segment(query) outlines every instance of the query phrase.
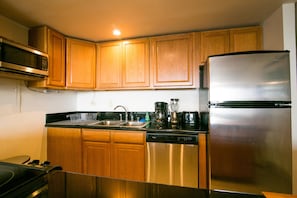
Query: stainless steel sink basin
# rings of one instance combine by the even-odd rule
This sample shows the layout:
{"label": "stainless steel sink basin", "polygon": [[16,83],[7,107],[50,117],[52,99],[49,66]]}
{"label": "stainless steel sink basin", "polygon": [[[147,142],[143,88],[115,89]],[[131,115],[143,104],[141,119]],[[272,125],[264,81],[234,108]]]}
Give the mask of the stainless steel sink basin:
{"label": "stainless steel sink basin", "polygon": [[143,122],[131,121],[126,122],[118,120],[100,120],[102,121],[98,121],[90,124],[88,125],[96,126],[113,127],[120,127],[141,128],[145,127],[148,123]]}
{"label": "stainless steel sink basin", "polygon": [[103,121],[99,121],[91,124],[89,125],[95,125],[110,126],[115,126],[123,124],[125,122],[118,120],[101,120]]}
{"label": "stainless steel sink basin", "polygon": [[132,127],[140,127],[141,128],[147,125],[147,123],[143,122],[132,121],[128,121],[128,122],[123,123],[123,126]]}

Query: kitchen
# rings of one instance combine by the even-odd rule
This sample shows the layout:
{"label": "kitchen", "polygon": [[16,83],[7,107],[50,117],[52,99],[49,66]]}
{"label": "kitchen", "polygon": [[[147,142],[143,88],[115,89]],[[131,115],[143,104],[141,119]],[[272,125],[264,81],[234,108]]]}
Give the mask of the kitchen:
{"label": "kitchen", "polygon": [[[168,91],[164,90],[142,91],[119,91],[99,92],[49,91],[49,93],[38,93],[28,90],[21,81],[6,79],[1,79],[1,128],[5,131],[9,131],[9,133],[1,133],[1,158],[5,158],[14,155],[22,154],[25,152],[35,158],[43,160],[46,158],[45,153],[46,146],[45,142],[44,115],[47,113],[51,113],[73,111],[91,111],[95,110],[106,111],[111,111],[117,104],[122,104],[128,107],[130,111],[154,111],[154,101],[169,101],[170,98],[180,98],[180,110],[199,110],[198,94],[196,90],[180,90]],[[279,20],[285,20],[289,12],[287,10],[282,13],[282,9],[291,9],[292,4],[288,4],[279,9],[269,18],[264,21],[264,41],[264,47],[268,49],[283,49],[283,44],[274,42],[273,37],[279,37],[279,35],[274,35],[271,32],[278,34],[278,32],[272,31],[269,28],[274,30],[276,22],[279,26]],[[26,44],[28,28],[1,16],[1,27],[5,27],[5,31],[1,30],[2,35]],[[286,34],[284,41],[289,40],[288,43],[292,40]],[[21,124],[18,125],[14,124],[16,120]],[[284,31],[287,31],[286,26],[284,22]],[[137,98],[137,100],[131,100],[131,98]],[[265,39],[270,39],[271,43]],[[286,22],[292,22],[288,19]],[[293,145],[297,143],[294,140]],[[293,177],[296,178],[296,172]]]}

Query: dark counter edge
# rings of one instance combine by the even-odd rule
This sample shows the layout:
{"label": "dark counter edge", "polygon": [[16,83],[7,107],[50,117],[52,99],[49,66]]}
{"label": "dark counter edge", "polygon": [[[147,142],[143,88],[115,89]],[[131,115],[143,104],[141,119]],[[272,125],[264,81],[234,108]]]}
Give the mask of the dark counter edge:
{"label": "dark counter edge", "polygon": [[106,177],[100,177],[89,175],[80,174],[61,171],[54,171],[49,178],[49,197],[101,197],[108,198],[119,197],[146,198],[163,198],[167,197],[174,198],[193,198],[191,197],[200,198],[265,198],[264,195],[249,194],[237,192],[215,191],[204,189],[182,187],[160,184],[125,180]]}

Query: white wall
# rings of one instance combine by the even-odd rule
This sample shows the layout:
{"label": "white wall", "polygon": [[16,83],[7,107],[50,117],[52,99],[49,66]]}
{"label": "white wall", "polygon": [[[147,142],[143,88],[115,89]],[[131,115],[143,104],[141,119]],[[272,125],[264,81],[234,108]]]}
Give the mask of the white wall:
{"label": "white wall", "polygon": [[[171,98],[179,98],[179,111],[199,111],[199,97],[197,88],[190,90],[157,90],[135,91],[111,91],[89,92],[82,92],[78,93],[77,104],[77,108],[81,111],[87,110],[88,111],[113,111],[114,106],[121,104],[128,108],[128,111],[147,111],[154,112],[154,102],[160,101],[170,103]],[[121,109],[118,110],[122,111]]]}
{"label": "white wall", "polygon": [[282,11],[282,7],[281,7],[275,11],[271,16],[264,21],[263,26],[263,35],[264,41],[263,43],[264,49],[271,50],[282,50],[284,49],[283,36],[283,28]]}
{"label": "white wall", "polygon": [[[22,154],[30,155],[32,159],[46,160],[46,135],[44,127],[45,121],[45,113],[51,113],[69,111],[76,111],[76,92],[64,92],[58,93],[56,92],[42,93],[29,90],[25,85],[24,81],[10,79],[0,78],[0,159]],[[12,40],[25,44],[27,44],[28,32],[28,28],[18,24],[0,15],[0,35]]]}
{"label": "white wall", "polygon": [[286,50],[290,50],[291,80],[291,87],[292,109],[292,146],[293,166],[292,164],[293,170],[293,190],[294,194],[297,194],[297,122],[296,124],[297,118],[297,101],[296,68],[296,40],[295,11],[295,6],[294,2],[289,4],[284,4],[282,8],[283,10],[283,21],[284,49]]}
{"label": "white wall", "polygon": [[297,195],[297,122],[296,124],[297,116],[297,98],[296,75],[296,42],[295,19],[295,3],[289,3],[287,4],[283,4],[283,6],[274,12],[263,24],[264,44],[264,48],[268,50],[290,50],[290,59],[291,81],[291,89],[292,109],[292,113],[291,117],[292,121],[292,155],[293,163],[292,161],[293,173],[293,193]]}

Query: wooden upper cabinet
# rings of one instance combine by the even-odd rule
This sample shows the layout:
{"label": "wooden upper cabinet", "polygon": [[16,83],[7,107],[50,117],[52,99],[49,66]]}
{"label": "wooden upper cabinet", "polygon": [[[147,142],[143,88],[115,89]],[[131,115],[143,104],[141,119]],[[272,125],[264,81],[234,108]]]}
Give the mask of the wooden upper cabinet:
{"label": "wooden upper cabinet", "polygon": [[149,39],[145,38],[146,39],[138,39],[126,41],[123,42],[123,63],[122,78],[123,82],[122,84],[124,88],[132,88],[149,87],[150,85],[150,81],[149,76],[150,78],[149,56]]}
{"label": "wooden upper cabinet", "polygon": [[204,63],[208,56],[233,52],[260,50],[262,49],[262,28],[259,26],[251,26],[253,27],[238,28],[219,30],[201,32],[201,58],[201,62]]}
{"label": "wooden upper cabinet", "polygon": [[66,57],[67,55],[66,64],[66,68],[67,78],[66,87],[71,89],[75,88],[76,89],[95,89],[95,82],[96,60],[96,48],[95,43],[71,38],[66,38]]}
{"label": "wooden upper cabinet", "polygon": [[254,27],[240,28],[235,28],[230,30],[230,50],[231,52],[250,51],[257,50],[261,50],[263,45],[262,42],[262,28],[258,26]]}
{"label": "wooden upper cabinet", "polygon": [[202,61],[206,61],[207,57],[211,55],[213,55],[227,53],[229,52],[229,31],[227,30],[219,30],[215,31],[210,31],[202,32],[201,35],[201,59]]}
{"label": "wooden upper cabinet", "polygon": [[122,43],[120,42],[106,42],[108,43],[103,43],[97,44],[97,61],[96,82],[96,88],[117,88],[121,87],[122,76]]}
{"label": "wooden upper cabinet", "polygon": [[151,63],[153,75],[153,86],[158,87],[186,87],[193,86],[193,36],[192,32],[187,34],[182,34],[172,35],[153,37],[151,39]]}
{"label": "wooden upper cabinet", "polygon": [[65,70],[65,39],[64,35],[56,31],[51,29],[46,26],[38,27],[29,30],[29,45],[33,46],[42,51],[48,53],[49,57],[49,65],[48,69],[49,73],[48,77],[44,80],[40,81],[33,81],[29,82],[29,86],[34,87],[55,88],[59,89],[60,88],[65,88],[65,75],[66,77]]}
{"label": "wooden upper cabinet", "polygon": [[102,43],[97,43],[97,80],[96,87],[100,89],[125,88],[138,88],[149,87],[149,40],[145,38],[146,39],[139,39],[123,41]]}

